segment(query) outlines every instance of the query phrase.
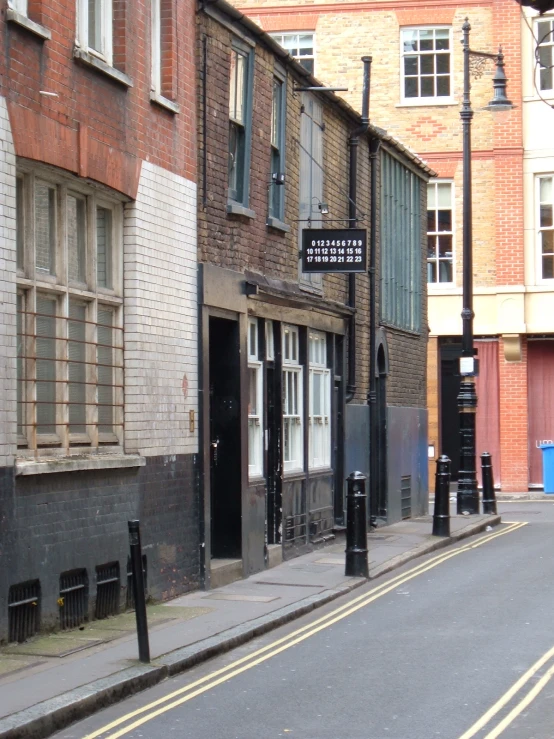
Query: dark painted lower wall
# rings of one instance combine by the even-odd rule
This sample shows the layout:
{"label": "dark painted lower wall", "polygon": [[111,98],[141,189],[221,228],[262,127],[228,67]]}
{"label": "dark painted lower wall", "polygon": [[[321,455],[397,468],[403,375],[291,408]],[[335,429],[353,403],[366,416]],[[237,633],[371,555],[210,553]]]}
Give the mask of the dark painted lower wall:
{"label": "dark painted lower wall", "polygon": [[388,406],[387,411],[387,460],[388,482],[387,524],[393,523],[402,519],[402,483],[408,484],[408,476],[411,491],[410,512],[411,517],[425,515],[428,510],[428,471],[427,448],[427,423],[428,413],[426,409],[420,408]]}
{"label": "dark painted lower wall", "polygon": [[127,520],[140,519],[143,551],[147,558],[148,595],[155,600],[165,600],[200,586],[199,498],[195,455],[173,455],[147,458],[145,467],[14,477],[12,468],[0,470],[0,642],[8,637],[8,595],[10,586],[30,580],[41,580],[41,630],[55,629],[59,622],[59,579],[61,573],[80,568],[86,568],[89,585],[89,614],[94,613],[96,590],[96,566],[119,561],[121,580],[121,605],[125,603],[127,579],[128,538]]}

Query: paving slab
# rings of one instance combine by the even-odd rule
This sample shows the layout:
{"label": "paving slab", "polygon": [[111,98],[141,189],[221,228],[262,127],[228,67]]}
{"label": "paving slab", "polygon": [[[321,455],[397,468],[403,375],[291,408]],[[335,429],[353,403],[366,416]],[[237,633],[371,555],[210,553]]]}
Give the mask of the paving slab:
{"label": "paving slab", "polygon": [[[147,607],[152,665],[138,664],[134,613],[128,613],[86,625],[84,629],[38,638],[0,651],[0,739],[41,739],[98,709],[148,687],[294,619],[367,583],[367,579],[347,577],[344,573],[344,539],[250,577],[210,591],[195,591],[166,603]],[[500,523],[500,516],[451,517],[451,536],[446,538],[432,537],[432,518],[427,516],[379,528],[368,536],[370,580],[436,549]]]}

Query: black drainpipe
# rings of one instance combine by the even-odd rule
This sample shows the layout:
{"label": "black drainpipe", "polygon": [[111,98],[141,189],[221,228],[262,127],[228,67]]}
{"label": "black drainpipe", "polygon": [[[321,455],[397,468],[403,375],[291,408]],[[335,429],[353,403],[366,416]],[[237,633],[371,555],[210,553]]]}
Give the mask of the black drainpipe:
{"label": "black drainpipe", "polygon": [[376,525],[378,499],[377,482],[377,456],[375,452],[377,445],[376,382],[376,312],[377,308],[376,299],[376,252],[377,240],[376,236],[377,204],[377,170],[378,154],[381,142],[379,138],[372,138],[370,144],[370,212],[369,277],[369,309],[370,313],[369,330],[369,369],[370,377],[368,399],[370,414],[370,478],[369,517],[370,525]]}
{"label": "black drainpipe", "polygon": [[[369,55],[361,58],[364,66],[363,79],[363,91],[361,125],[352,132],[348,142],[350,153],[349,184],[349,228],[356,228],[357,224],[356,208],[357,198],[357,170],[359,137],[367,132],[369,127],[370,70],[372,59]],[[349,320],[348,339],[348,374],[347,381],[346,402],[352,402],[356,389],[356,358],[355,354],[356,344],[356,318],[354,313]],[[350,308],[356,309],[356,273],[350,273],[348,283],[348,304]]]}

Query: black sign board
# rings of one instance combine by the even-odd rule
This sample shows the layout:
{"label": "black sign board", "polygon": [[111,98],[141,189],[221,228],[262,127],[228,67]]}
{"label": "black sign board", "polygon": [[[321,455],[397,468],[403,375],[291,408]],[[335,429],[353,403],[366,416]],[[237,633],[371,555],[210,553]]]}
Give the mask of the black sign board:
{"label": "black sign board", "polygon": [[365,272],[367,268],[367,229],[304,229],[302,233],[302,269],[303,273],[356,272]]}

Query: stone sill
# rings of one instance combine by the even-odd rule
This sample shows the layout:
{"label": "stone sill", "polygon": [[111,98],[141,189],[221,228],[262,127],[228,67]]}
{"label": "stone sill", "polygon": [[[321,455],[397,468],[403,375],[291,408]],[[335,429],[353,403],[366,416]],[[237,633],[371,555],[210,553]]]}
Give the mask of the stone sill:
{"label": "stone sill", "polygon": [[267,222],[267,227],[286,233],[291,232],[291,227],[287,224],[278,219],[268,215]]}
{"label": "stone sill", "polygon": [[69,472],[102,469],[120,469],[134,467],[142,467],[146,465],[146,458],[138,455],[85,455],[76,457],[30,459],[18,458],[15,463],[15,476],[25,476],[41,474]]}
{"label": "stone sill", "polygon": [[236,215],[241,216],[252,219],[256,218],[256,212],[234,201],[229,201],[227,204],[227,215]]}
{"label": "stone sill", "polygon": [[6,12],[6,19],[11,22],[17,24],[44,40],[51,40],[51,31],[43,26],[33,21],[26,16],[18,12],[11,8],[8,8]]}
{"label": "stone sill", "polygon": [[150,97],[150,101],[165,109],[177,114],[180,112],[180,108],[178,104],[171,100],[151,90]]}
{"label": "stone sill", "polygon": [[73,55],[75,59],[88,66],[91,67],[123,85],[129,88],[133,87],[133,82],[126,74],[116,69],[92,54],[78,47],[75,47]]}

